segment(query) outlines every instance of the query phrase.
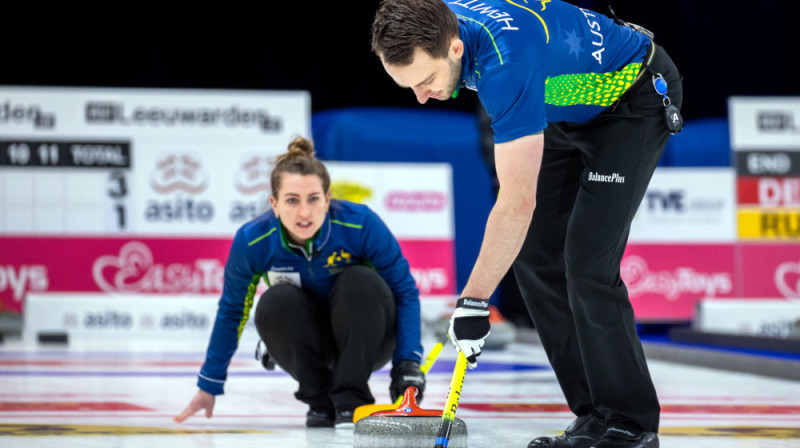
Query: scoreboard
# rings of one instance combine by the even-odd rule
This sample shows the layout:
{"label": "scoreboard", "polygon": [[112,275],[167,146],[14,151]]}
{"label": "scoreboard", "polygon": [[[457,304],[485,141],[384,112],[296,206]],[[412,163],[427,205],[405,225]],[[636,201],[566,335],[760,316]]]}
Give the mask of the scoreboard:
{"label": "scoreboard", "polygon": [[0,177],[3,181],[3,212],[0,218],[0,228],[6,232],[26,233],[30,232],[87,233],[126,231],[129,226],[127,198],[131,164],[131,141],[74,141],[58,140],[2,139],[0,143]]}
{"label": "scoreboard", "polygon": [[246,220],[265,210],[269,190],[268,180],[273,158],[284,151],[294,136],[310,137],[310,95],[303,91],[244,91],[160,89],[108,89],[0,87],[0,234],[117,234],[230,236]]}

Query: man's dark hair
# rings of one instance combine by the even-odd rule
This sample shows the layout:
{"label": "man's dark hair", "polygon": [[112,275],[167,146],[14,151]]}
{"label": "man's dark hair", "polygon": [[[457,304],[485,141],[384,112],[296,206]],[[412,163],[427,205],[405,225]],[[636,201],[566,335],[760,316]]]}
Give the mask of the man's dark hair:
{"label": "man's dark hair", "polygon": [[447,57],[451,38],[459,36],[457,17],[442,0],[382,0],[373,22],[372,31],[372,51],[390,65],[406,66],[412,63],[415,49],[420,48],[436,59]]}

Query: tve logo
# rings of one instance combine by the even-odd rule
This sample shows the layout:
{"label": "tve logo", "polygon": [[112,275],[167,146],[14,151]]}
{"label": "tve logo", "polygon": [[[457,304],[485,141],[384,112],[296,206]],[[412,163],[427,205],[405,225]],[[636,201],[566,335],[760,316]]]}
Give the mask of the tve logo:
{"label": "tve logo", "polygon": [[645,196],[647,207],[649,211],[667,211],[684,212],[686,209],[685,203],[686,193],[684,190],[656,190],[654,191],[648,191]]}

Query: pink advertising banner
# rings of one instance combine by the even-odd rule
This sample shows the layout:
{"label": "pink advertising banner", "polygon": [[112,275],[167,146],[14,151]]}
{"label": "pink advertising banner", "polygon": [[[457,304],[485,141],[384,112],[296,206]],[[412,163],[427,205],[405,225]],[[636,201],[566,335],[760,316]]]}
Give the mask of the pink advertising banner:
{"label": "pink advertising banner", "polygon": [[[0,237],[0,311],[22,312],[24,295],[29,292],[88,292],[166,294],[219,294],[222,290],[224,266],[231,240],[227,238],[149,238],[105,237],[101,238],[81,237]],[[449,240],[420,241],[414,240],[400,240],[401,244],[421,293],[433,295],[455,293],[453,242]]]}
{"label": "pink advertising banner", "polygon": [[621,275],[627,286],[631,302],[638,320],[692,320],[696,303],[703,298],[730,298],[736,296],[735,279],[734,244],[629,244],[623,258],[621,266]]}
{"label": "pink advertising banner", "polygon": [[742,297],[768,297],[800,300],[800,244],[756,243],[744,243],[739,245],[742,272],[741,281]]}

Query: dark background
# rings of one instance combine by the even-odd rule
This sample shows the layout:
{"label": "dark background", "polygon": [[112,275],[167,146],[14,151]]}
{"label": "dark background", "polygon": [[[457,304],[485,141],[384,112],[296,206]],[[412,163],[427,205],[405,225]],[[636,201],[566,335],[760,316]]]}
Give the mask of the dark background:
{"label": "dark background", "polygon": [[[311,91],[313,112],[353,106],[419,107],[410,91],[400,89],[390,80],[369,48],[370,25],[379,1],[260,2],[256,4],[220,3],[214,4],[165,2],[156,6],[138,3],[87,5],[63,2],[56,4],[30,2],[23,6],[6,1],[0,8],[0,30],[3,36],[0,64],[0,85],[49,86],[201,88],[244,89],[299,89]],[[730,2],[695,0],[572,0],[576,4],[608,15],[609,3],[620,18],[646,26],[655,32],[657,42],[665,47],[684,74],[684,115],[686,119],[727,116],[726,98],[731,95],[798,95],[797,74],[788,68],[798,53],[799,8],[796,1],[764,0],[757,2]],[[455,100],[423,107],[476,111],[477,97],[472,92]]]}
{"label": "dark background", "polygon": [[[455,100],[418,105],[411,91],[398,88],[384,71],[378,59],[370,51],[370,28],[379,0],[315,1],[305,2],[213,3],[164,2],[157,4],[107,2],[99,6],[68,2],[0,2],[0,85],[43,86],[307,90],[311,92],[313,112],[358,106],[379,106],[460,110],[477,113],[477,96],[466,91]],[[763,0],[756,2],[724,2],[717,0],[569,0],[575,4],[608,15],[610,3],[619,17],[654,30],[657,42],[667,50],[684,76],[683,116],[686,120],[727,117],[727,97],[731,95],[800,95],[794,61],[799,55],[800,8],[796,0]],[[504,314],[524,324],[528,322],[519,300],[505,300]],[[518,294],[510,281],[500,286],[508,297]],[[458,248],[468,260],[480,241],[474,241],[475,247]],[[474,216],[475,222],[485,222],[485,216]],[[472,241],[461,239],[463,246]]]}

